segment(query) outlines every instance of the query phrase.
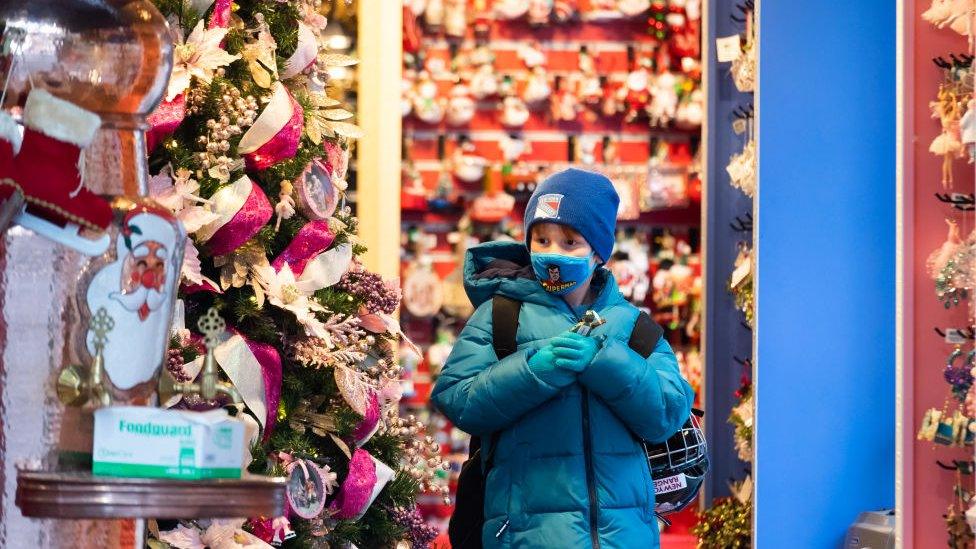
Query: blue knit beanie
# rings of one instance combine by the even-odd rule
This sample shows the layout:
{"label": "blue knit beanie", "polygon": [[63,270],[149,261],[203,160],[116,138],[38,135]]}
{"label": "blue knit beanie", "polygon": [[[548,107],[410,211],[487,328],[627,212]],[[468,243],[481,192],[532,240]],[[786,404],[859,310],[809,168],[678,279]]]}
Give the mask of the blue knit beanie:
{"label": "blue knit beanie", "polygon": [[571,227],[581,234],[604,262],[608,261],[614,246],[616,221],[619,203],[619,197],[610,180],[604,175],[574,168],[570,168],[549,177],[537,186],[528,203],[525,212],[524,228],[526,245],[530,245],[532,226],[539,222],[551,222]]}

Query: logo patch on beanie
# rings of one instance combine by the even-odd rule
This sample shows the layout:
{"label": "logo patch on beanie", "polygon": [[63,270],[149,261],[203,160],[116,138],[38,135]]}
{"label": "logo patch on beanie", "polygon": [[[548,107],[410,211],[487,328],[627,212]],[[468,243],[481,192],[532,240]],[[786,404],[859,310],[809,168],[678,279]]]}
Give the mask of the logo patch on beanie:
{"label": "logo patch on beanie", "polygon": [[564,197],[562,194],[547,194],[539,197],[534,218],[558,218],[561,203]]}

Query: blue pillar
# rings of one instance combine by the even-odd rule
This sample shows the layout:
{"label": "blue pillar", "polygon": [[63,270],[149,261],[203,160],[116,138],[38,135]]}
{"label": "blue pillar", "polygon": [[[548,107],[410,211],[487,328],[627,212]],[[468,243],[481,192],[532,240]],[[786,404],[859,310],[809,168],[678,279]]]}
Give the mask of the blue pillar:
{"label": "blue pillar", "polygon": [[896,1],[865,0],[857,2],[762,2],[760,13],[760,68],[759,95],[760,192],[758,205],[757,378],[756,538],[759,549],[787,547],[839,547],[847,527],[859,512],[894,505],[895,451],[895,321]]}

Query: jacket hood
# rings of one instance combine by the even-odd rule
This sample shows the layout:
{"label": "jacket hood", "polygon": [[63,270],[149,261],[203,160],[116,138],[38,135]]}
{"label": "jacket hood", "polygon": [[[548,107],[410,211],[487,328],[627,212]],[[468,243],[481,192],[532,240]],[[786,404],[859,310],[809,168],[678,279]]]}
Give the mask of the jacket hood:
{"label": "jacket hood", "polygon": [[[548,293],[542,288],[531,266],[530,254],[523,243],[497,241],[483,244],[467,249],[464,267],[464,286],[468,296],[475,308],[489,300],[497,293],[525,303],[536,303],[552,307],[565,307],[562,298]],[[600,267],[595,271],[592,283],[600,289],[593,307],[599,309],[625,301],[617,286],[613,276],[607,269]]]}

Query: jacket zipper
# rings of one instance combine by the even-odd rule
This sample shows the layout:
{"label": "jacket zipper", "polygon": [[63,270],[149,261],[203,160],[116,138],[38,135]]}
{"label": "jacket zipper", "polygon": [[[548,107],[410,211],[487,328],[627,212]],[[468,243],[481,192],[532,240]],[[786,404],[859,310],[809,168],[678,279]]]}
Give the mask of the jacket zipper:
{"label": "jacket zipper", "polygon": [[593,549],[600,549],[600,542],[598,532],[598,515],[597,496],[593,463],[592,450],[591,431],[589,413],[589,404],[588,391],[585,387],[581,387],[582,403],[582,412],[584,457],[586,472],[586,478],[589,500],[589,523],[591,542]]}
{"label": "jacket zipper", "polygon": [[[587,388],[581,385],[583,442],[585,468],[589,505],[589,511],[588,515],[591,543],[592,549],[601,549],[598,531],[598,516],[599,512],[594,468],[593,464],[591,430],[589,412],[589,392]],[[574,324],[582,320],[574,309],[563,299],[561,299],[569,311]]]}

